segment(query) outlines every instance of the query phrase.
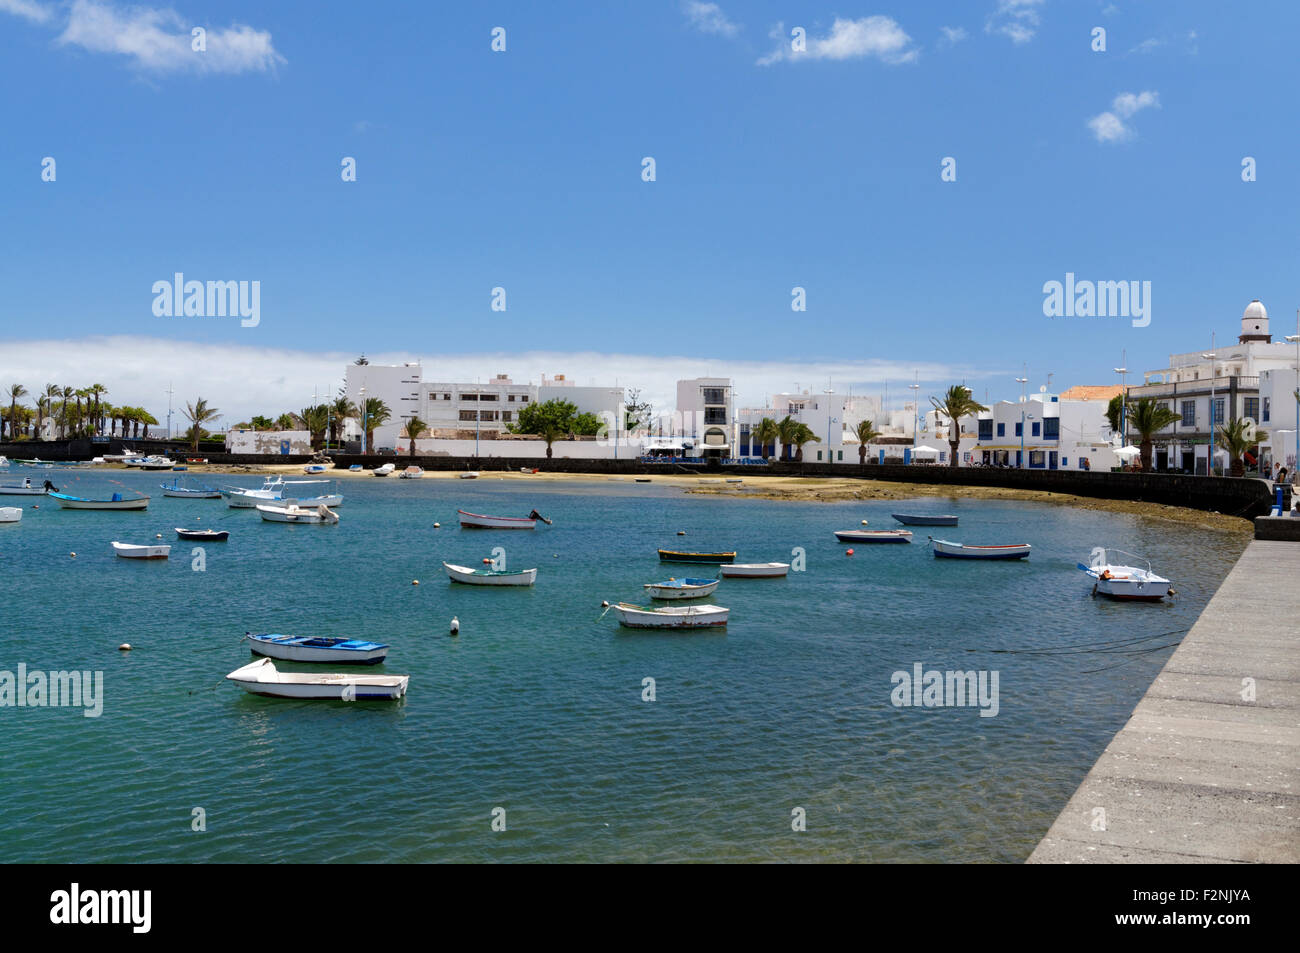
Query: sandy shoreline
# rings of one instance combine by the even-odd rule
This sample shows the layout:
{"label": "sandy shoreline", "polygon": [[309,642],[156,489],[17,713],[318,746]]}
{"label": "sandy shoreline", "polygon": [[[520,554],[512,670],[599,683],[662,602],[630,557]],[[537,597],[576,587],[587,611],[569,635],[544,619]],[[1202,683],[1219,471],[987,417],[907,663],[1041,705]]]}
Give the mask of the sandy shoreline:
{"label": "sandy shoreline", "polygon": [[[1254,529],[1250,520],[1223,514],[1154,503],[1094,498],[1045,491],[992,487],[934,485],[851,479],[758,475],[705,477],[685,474],[663,474],[648,476],[487,470],[480,471],[482,480],[539,481],[549,483],[589,483],[646,481],[655,485],[680,488],[687,493],[773,501],[808,502],[841,502],[929,498],[1015,500],[1052,503],[1090,510],[1132,514],[1175,523],[1249,535]],[[308,478],[301,465],[194,465],[189,465],[187,473],[233,476],[266,474]],[[318,478],[335,479],[375,479],[370,470],[329,469]],[[425,470],[422,479],[458,480],[459,471]],[[726,479],[740,479],[741,483],[728,483]],[[172,471],[157,471],[161,478]],[[399,479],[396,471],[386,479]]]}

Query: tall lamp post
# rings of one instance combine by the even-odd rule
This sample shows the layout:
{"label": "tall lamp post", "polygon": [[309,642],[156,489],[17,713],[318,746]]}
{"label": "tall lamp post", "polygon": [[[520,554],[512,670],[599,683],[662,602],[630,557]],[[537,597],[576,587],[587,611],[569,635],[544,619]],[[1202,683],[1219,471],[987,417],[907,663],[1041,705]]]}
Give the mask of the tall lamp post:
{"label": "tall lamp post", "polygon": [[1208,417],[1209,433],[1209,445],[1207,465],[1207,476],[1212,476],[1214,463],[1216,443],[1215,426],[1215,413],[1217,370],[1217,352],[1215,335],[1212,331],[1212,348],[1210,353],[1202,353],[1202,358],[1211,361],[1211,392]]}
{"label": "tall lamp post", "polygon": [[367,454],[367,429],[366,424],[367,418],[365,396],[365,387],[363,384],[359,390],[359,396],[360,408],[362,412],[361,445],[361,452],[363,456]]}
{"label": "tall lamp post", "polygon": [[[907,386],[913,390],[914,420],[913,435],[913,449],[917,446],[919,415],[919,370],[914,372],[914,383]],[[912,462],[915,462],[915,450],[913,450],[913,458]]]}
{"label": "tall lamp post", "polygon": [[1293,472],[1296,466],[1300,466],[1300,309],[1297,309],[1297,335],[1285,336],[1286,341],[1296,343],[1296,389],[1294,394],[1296,411],[1296,453],[1292,468]]}
{"label": "tall lamp post", "polygon": [[835,392],[829,386],[825,393],[828,399],[827,402],[828,423],[827,436],[827,458],[828,462],[834,462],[833,451],[831,447],[832,424],[837,421],[831,414],[832,409],[831,398]]}
{"label": "tall lamp post", "polygon": [[[1021,384],[1022,391],[1020,400],[1021,410],[1020,432],[1021,442],[1021,448],[1018,463],[1018,468],[1024,468],[1026,463],[1025,456],[1025,410],[1027,377],[1020,377],[1015,379],[1017,383]],[[1027,372],[1023,369],[1025,365],[1022,365],[1022,374]]]}
{"label": "tall lamp post", "polygon": [[1121,376],[1121,446],[1127,446],[1127,425],[1126,402],[1127,395],[1126,378],[1127,371],[1126,362],[1126,349],[1122,351],[1122,360],[1123,366],[1119,367],[1113,368],[1114,372]]}

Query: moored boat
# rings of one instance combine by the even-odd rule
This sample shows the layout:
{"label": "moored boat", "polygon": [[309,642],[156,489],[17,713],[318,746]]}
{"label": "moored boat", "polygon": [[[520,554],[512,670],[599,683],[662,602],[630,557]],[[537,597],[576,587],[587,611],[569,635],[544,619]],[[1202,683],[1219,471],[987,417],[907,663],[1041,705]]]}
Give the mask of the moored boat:
{"label": "moored boat", "polygon": [[180,539],[196,541],[208,541],[212,542],[221,541],[227,541],[229,536],[229,532],[208,529],[200,530],[193,530],[177,527],[175,531]]}
{"label": "moored boat", "polygon": [[21,484],[8,484],[0,485],[0,495],[44,495],[49,491],[57,490],[50,481],[45,480],[42,485],[33,485],[31,478],[25,478]]}
{"label": "moored boat", "polygon": [[299,662],[373,665],[383,662],[389,650],[389,645],[366,640],[326,637],[295,636],[278,634],[249,634],[245,636],[249,640],[252,653],[266,657]]}
{"label": "moored boat", "polygon": [[292,523],[337,524],[340,517],[325,505],[310,508],[301,507],[295,504],[281,505],[262,504],[255,507],[264,521]]}
{"label": "moored boat", "polygon": [[221,498],[222,493],[219,489],[202,484],[195,486],[182,485],[181,478],[177,477],[169,484],[160,484],[164,497],[207,499]]}
{"label": "moored boat", "polygon": [[363,469],[362,465],[358,464],[353,464],[348,467],[349,472],[361,472]]}
{"label": "moored boat", "polygon": [[995,560],[1003,560],[1022,559],[1028,557],[1032,548],[1030,544],[978,545],[969,545],[931,538],[935,557]]}
{"label": "moored boat", "polygon": [[726,626],[729,615],[729,608],[712,605],[675,606],[655,608],[620,602],[612,607],[621,625],[632,628],[688,628]]}
{"label": "moored boat", "polygon": [[458,515],[461,526],[465,528],[484,529],[534,529],[538,518],[535,511],[528,517],[523,518],[494,516],[474,513],[458,509]]}
{"label": "moored boat", "polygon": [[537,568],[510,571],[502,570],[483,570],[451,564],[444,561],[442,564],[452,582],[475,585],[496,586],[531,586],[536,582]]}
{"label": "moored boat", "polygon": [[399,475],[399,479],[417,479],[422,477],[424,472],[422,468],[418,466],[413,465],[405,468]]}
{"label": "moored boat", "polygon": [[480,474],[476,471],[466,471],[458,474],[459,479],[477,479]]}
{"label": "moored boat", "polygon": [[304,472],[308,474],[320,474],[326,472],[327,468],[326,466],[319,464],[311,464],[303,466]]}
{"label": "moored boat", "polygon": [[406,694],[410,675],[356,675],[341,673],[320,674],[278,671],[270,658],[262,658],[232,672],[225,677],[250,693],[274,697],[303,699],[368,700],[394,700]]}
{"label": "moored boat", "polygon": [[167,545],[135,545],[112,541],[111,545],[116,555],[123,558],[142,559],[168,559],[171,547]]}
{"label": "moored boat", "polygon": [[0,507],[0,523],[15,523],[21,521],[23,510],[19,507]]}
{"label": "moored boat", "polygon": [[957,526],[959,520],[958,516],[949,514],[936,515],[895,513],[891,516],[897,521],[905,525],[932,526]]}
{"label": "moored boat", "polygon": [[166,457],[159,455],[147,455],[149,456],[129,458],[123,461],[126,467],[148,470],[172,469],[175,463]]}
{"label": "moored boat", "polygon": [[659,559],[664,562],[696,563],[703,564],[716,564],[733,563],[736,556],[736,551],[724,552],[691,552],[660,549],[658,551]]}
{"label": "moored boat", "polygon": [[719,579],[697,578],[670,579],[665,581],[643,585],[649,596],[654,599],[667,600],[683,600],[707,597],[718,588]]}
{"label": "moored boat", "polygon": [[141,496],[133,498],[124,498],[121,493],[116,492],[108,499],[89,499],[51,491],[48,495],[55,500],[61,508],[70,509],[93,510],[146,510],[151,497]]}
{"label": "moored boat", "polygon": [[850,530],[848,531],[835,531],[834,535],[840,542],[861,543],[911,543],[912,533],[908,530]]}
{"label": "moored boat", "polygon": [[729,578],[769,578],[786,576],[791,568],[789,564],[777,562],[742,564],[721,565],[720,570],[721,576]]}
{"label": "moored boat", "polygon": [[[1091,566],[1080,563],[1076,566],[1095,580],[1094,593],[1118,600],[1154,602],[1175,594],[1169,579],[1154,573],[1147,559],[1121,550],[1099,549],[1095,550]],[[1144,567],[1125,564],[1112,560],[1111,554],[1129,557],[1135,562],[1145,563]]]}
{"label": "moored boat", "polygon": [[386,463],[372,471],[374,476],[379,477],[387,477],[396,469],[395,465],[391,463]]}

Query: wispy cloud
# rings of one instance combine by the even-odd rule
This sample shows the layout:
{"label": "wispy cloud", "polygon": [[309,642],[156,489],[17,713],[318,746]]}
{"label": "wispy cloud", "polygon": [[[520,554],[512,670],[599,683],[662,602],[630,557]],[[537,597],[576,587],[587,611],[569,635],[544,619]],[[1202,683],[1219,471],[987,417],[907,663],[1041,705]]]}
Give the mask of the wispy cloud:
{"label": "wispy cloud", "polygon": [[861,58],[875,58],[892,65],[914,62],[920,53],[912,44],[912,40],[897,22],[890,17],[877,15],[854,20],[837,18],[828,33],[820,37],[809,34],[806,39],[806,51],[795,53],[782,23],[769,34],[779,42],[774,51],[758,60],[758,65],[767,65],[784,60],[815,59],[843,60]]}
{"label": "wispy cloud", "polygon": [[192,50],[192,28],[204,25],[188,22],[173,10],[115,5],[105,0],[73,0],[67,22],[57,42],[94,52],[124,55],[137,68],[156,74],[175,72],[212,73],[265,72],[286,61],[275,49],[269,32],[238,24],[223,29],[204,27],[206,50]]}
{"label": "wispy cloud", "polygon": [[998,0],[998,4],[986,21],[985,33],[1005,35],[1018,45],[1029,42],[1035,35],[1040,22],[1038,10],[1044,0]]}
{"label": "wispy cloud", "polygon": [[696,0],[683,0],[682,9],[692,27],[702,33],[733,37],[739,33],[739,25],[729,20],[718,4]]}
{"label": "wispy cloud", "polygon": [[1165,40],[1153,37],[1145,40],[1133,47],[1129,52],[1144,53],[1148,53],[1152,52],[1165,44]]}
{"label": "wispy cloud", "polygon": [[49,22],[54,16],[54,8],[32,0],[0,0],[0,12],[6,13],[21,17],[36,23],[42,23]]}
{"label": "wispy cloud", "polygon": [[1107,143],[1114,143],[1128,140],[1135,135],[1133,128],[1125,122],[1141,110],[1148,108],[1160,108],[1158,92],[1144,91],[1140,93],[1124,92],[1114,98],[1111,109],[1089,119],[1088,124],[1098,142]]}
{"label": "wispy cloud", "polygon": [[[166,412],[168,382],[174,383],[176,407],[201,396],[222,410],[222,426],[260,414],[272,416],[309,405],[313,395],[334,395],[356,353],[299,350],[177,340],[139,336],[109,336],[69,340],[7,341],[0,353],[0,382],[23,382],[33,393],[49,382],[73,384],[94,381],[106,385],[110,403],[145,407],[160,419]],[[699,376],[732,377],[739,405],[763,407],[773,394],[823,386],[830,377],[837,392],[877,393],[884,381],[911,382],[917,370],[923,385],[939,390],[953,380],[1005,379],[1006,370],[906,360],[749,361],[718,357],[655,356],[624,353],[488,352],[460,354],[365,351],[372,365],[421,361],[426,381],[467,381],[503,372],[520,382],[539,382],[542,375],[564,374],[579,385],[635,387],[660,410],[672,410],[676,400],[676,380]],[[185,367],[183,378],[171,379],[167,367]]]}
{"label": "wispy cloud", "polygon": [[945,26],[940,27],[940,36],[939,45],[941,48],[950,47],[968,38],[968,33],[963,27],[956,27],[956,28]]}

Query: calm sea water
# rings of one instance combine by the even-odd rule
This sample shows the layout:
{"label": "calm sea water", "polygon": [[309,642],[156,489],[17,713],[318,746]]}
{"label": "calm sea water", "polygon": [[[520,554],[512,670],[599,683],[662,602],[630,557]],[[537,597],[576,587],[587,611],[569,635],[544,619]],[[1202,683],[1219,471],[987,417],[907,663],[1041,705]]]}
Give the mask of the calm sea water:
{"label": "calm sea water", "polygon": [[[102,669],[106,703],[99,719],[72,709],[1,708],[0,861],[1023,861],[1238,557],[1246,538],[1133,517],[1027,503],[932,499],[900,503],[799,504],[709,497],[628,482],[530,484],[498,480],[346,480],[338,527],[275,525],[219,502],[162,498],[157,474],[55,473],[54,483],[85,496],[126,486],[153,492],[147,513],[65,512],[46,499],[1,498],[27,509],[20,525],[0,525],[0,670]],[[409,696],[400,703],[295,702],[249,696],[221,678],[252,658],[240,638],[248,630],[367,637],[393,646],[383,672],[411,674]],[[733,610],[726,630],[688,634],[631,632],[601,613],[601,599],[641,601],[642,584],[686,572],[657,562],[656,548],[738,549],[740,561],[789,560],[795,546],[806,550],[807,570],[782,580],[724,580],[712,601]],[[999,714],[983,719],[975,708],[894,708],[890,675],[919,661],[927,668],[999,671]],[[1172,605],[1126,605],[1091,598],[1088,578],[1074,568],[1098,544],[1144,553],[1180,590]],[[917,529],[912,546],[857,546],[848,558],[833,529],[895,526],[889,514],[901,509],[961,514],[960,528]],[[535,588],[499,590],[449,585],[439,561],[474,564],[504,545],[509,568],[540,567]],[[1029,561],[1005,564],[934,560],[925,533],[972,543],[1032,542]],[[461,531],[456,508],[510,516],[537,508],[555,522],[534,532]],[[229,528],[230,542],[206,545],[206,571],[193,571],[189,545],[174,539],[174,526]],[[114,558],[109,541],[149,543],[158,532],[174,547],[170,561],[139,563]],[[791,831],[793,808],[806,810],[807,831]],[[642,701],[643,678],[655,678],[656,701]],[[191,830],[194,808],[206,813],[206,833]],[[505,808],[506,831],[491,830],[496,807]]]}

